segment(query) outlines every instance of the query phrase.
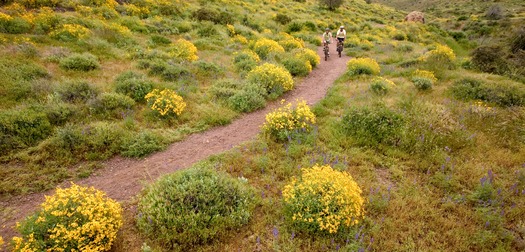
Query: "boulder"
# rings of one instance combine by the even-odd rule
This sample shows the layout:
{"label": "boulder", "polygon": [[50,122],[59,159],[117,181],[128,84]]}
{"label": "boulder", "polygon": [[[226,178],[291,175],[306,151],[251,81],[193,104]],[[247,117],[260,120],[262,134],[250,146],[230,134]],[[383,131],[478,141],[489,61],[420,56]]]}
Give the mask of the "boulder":
{"label": "boulder", "polygon": [[404,20],[407,21],[418,22],[425,23],[424,13],[418,11],[414,11],[412,12],[411,12],[406,16]]}

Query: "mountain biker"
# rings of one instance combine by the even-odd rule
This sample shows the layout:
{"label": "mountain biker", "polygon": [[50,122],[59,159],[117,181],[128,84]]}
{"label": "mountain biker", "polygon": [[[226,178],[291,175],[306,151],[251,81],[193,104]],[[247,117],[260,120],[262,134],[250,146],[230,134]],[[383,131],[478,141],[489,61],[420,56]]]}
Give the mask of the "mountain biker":
{"label": "mountain biker", "polygon": [[332,33],[331,33],[329,28],[326,28],[325,31],[322,36],[323,45],[327,44],[331,44],[332,40]]}
{"label": "mountain biker", "polygon": [[336,37],[339,42],[343,43],[345,41],[346,37],[346,29],[345,31],[344,26],[340,26],[340,28],[337,32]]}
{"label": "mountain biker", "polygon": [[[323,46],[327,46],[327,45],[332,43],[332,33],[331,33],[329,28],[326,28],[324,34],[323,32],[322,38]],[[330,55],[329,51],[328,50],[328,55]]]}

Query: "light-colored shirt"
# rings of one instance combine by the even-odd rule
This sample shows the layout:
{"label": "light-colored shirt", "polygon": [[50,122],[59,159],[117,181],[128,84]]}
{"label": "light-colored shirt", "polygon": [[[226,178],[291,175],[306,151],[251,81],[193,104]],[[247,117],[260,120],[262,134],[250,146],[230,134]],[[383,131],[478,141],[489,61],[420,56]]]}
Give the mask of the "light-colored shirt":
{"label": "light-colored shirt", "polygon": [[337,38],[346,38],[346,30],[343,29],[342,32],[340,28],[337,32]]}
{"label": "light-colored shirt", "polygon": [[323,41],[331,41],[332,35],[332,33],[330,32],[326,32],[324,33],[323,34]]}

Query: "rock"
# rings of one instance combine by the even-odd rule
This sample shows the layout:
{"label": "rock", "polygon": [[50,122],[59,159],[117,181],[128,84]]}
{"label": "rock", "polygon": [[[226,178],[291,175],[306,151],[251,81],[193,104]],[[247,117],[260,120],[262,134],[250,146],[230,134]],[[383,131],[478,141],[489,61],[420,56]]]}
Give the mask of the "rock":
{"label": "rock", "polygon": [[414,12],[411,12],[406,16],[404,20],[406,21],[419,22],[423,23],[424,25],[425,21],[424,14],[422,12],[416,11],[412,11]]}

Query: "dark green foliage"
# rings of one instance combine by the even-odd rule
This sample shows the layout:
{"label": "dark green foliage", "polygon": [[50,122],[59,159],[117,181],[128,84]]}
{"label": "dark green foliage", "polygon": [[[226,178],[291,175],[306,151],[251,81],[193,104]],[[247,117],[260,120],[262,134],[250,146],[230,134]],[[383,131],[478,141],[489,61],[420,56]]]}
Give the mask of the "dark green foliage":
{"label": "dark green foliage", "polygon": [[412,45],[408,44],[402,44],[398,46],[395,49],[395,51],[402,52],[410,52],[414,50],[412,49],[414,49]]}
{"label": "dark green foliage", "polygon": [[303,27],[303,23],[302,22],[294,21],[290,23],[289,23],[286,29],[286,32],[289,33],[297,32],[301,31]]}
{"label": "dark green foliage", "polygon": [[507,82],[482,82],[478,80],[468,78],[464,78],[455,82],[450,88],[451,92],[456,98],[464,100],[480,100],[496,104],[503,107],[518,106],[525,106],[525,87],[519,84]]}
{"label": "dark green foliage", "polygon": [[334,10],[341,6],[343,2],[343,0],[318,0],[320,5],[329,9],[330,10]]}
{"label": "dark green foliage", "polygon": [[13,17],[11,20],[7,21],[1,21],[0,19],[0,33],[19,34],[23,33],[27,33],[31,31],[32,27],[30,23],[24,19],[19,17]]}
{"label": "dark green foliage", "polygon": [[501,47],[497,46],[480,46],[473,51],[471,60],[472,66],[476,69],[484,72],[501,74],[507,70],[507,64],[504,58],[504,54]]}
{"label": "dark green foliage", "polygon": [[342,118],[341,125],[346,134],[353,137],[360,145],[369,146],[376,146],[380,144],[394,145],[398,145],[402,137],[405,123],[405,121],[402,115],[394,111],[384,107],[366,107],[358,108],[354,107],[349,109]]}
{"label": "dark green foliage", "polygon": [[201,61],[197,61],[193,64],[197,67],[197,72],[199,76],[213,76],[215,77],[220,76],[224,74],[224,69],[220,66],[212,62]]}
{"label": "dark green foliage", "polygon": [[413,82],[415,87],[420,91],[424,91],[432,89],[432,82],[434,82],[430,79],[421,77],[416,77],[412,78],[412,82]]}
{"label": "dark green foliage", "polygon": [[175,81],[181,78],[183,78],[191,75],[191,74],[190,70],[181,64],[169,64],[171,65],[167,65],[160,75],[161,76],[163,80],[170,81]]}
{"label": "dark green foliage", "polygon": [[155,45],[166,45],[171,44],[171,40],[168,38],[164,36],[160,35],[152,35],[150,38],[151,43]]}
{"label": "dark green foliage", "polygon": [[234,21],[233,16],[227,11],[219,11],[205,7],[202,7],[193,13],[193,16],[196,20],[201,21],[210,21],[216,24],[232,24]]}
{"label": "dark green foliage", "polygon": [[238,112],[251,112],[263,107],[267,104],[263,95],[265,90],[257,86],[249,84],[245,84],[248,86],[243,87],[243,89],[238,91],[228,98],[227,102],[230,107],[234,110]]}
{"label": "dark green foliage", "polygon": [[244,84],[239,81],[231,79],[224,79],[214,82],[210,89],[210,93],[217,98],[226,99],[232,96],[240,90],[241,90],[243,85],[246,85]]}
{"label": "dark green foliage", "polygon": [[97,57],[89,53],[85,53],[81,54],[76,53],[71,55],[60,60],[59,66],[63,69],[68,70],[85,71],[89,71],[94,70],[100,68],[100,65],[98,61]]}
{"label": "dark green foliage", "polygon": [[4,155],[15,149],[31,146],[45,138],[51,133],[52,129],[51,125],[44,113],[38,112],[31,109],[11,109],[13,110],[1,111],[0,114],[0,155]]}
{"label": "dark green foliage", "polygon": [[225,101],[229,107],[238,112],[250,112],[256,110],[265,106],[266,102],[264,96],[266,92],[264,89],[256,85],[249,83],[244,83],[236,80],[230,79],[223,79],[215,82],[210,89],[210,93],[217,98],[221,99]]}
{"label": "dark green foliage", "polygon": [[199,167],[181,171],[162,177],[155,183],[147,187],[141,196],[138,208],[138,213],[137,225],[142,232],[169,249],[190,250],[197,245],[208,243],[228,233],[233,232],[248,222],[251,217],[254,206],[254,190],[241,180],[233,178],[225,173],[215,171],[207,167]]}
{"label": "dark green foliage", "polygon": [[62,101],[69,102],[73,103],[84,102],[97,96],[98,90],[87,82],[85,81],[68,81],[61,84],[56,92],[59,96]]}
{"label": "dark green foliage", "polygon": [[217,35],[218,35],[218,31],[213,23],[207,22],[206,23],[202,23],[202,24],[197,30],[197,34],[202,37],[211,37]]}
{"label": "dark green foliage", "polygon": [[72,125],[67,125],[62,128],[58,129],[55,135],[49,139],[43,147],[43,150],[54,155],[59,156],[62,160],[66,160],[71,157],[75,160],[102,160],[112,156],[120,152],[122,140],[125,136],[124,130],[115,124],[104,122],[96,122],[88,125],[80,125],[76,126]]}
{"label": "dark green foliage", "polygon": [[131,110],[135,103],[133,99],[123,94],[117,93],[102,93],[95,99],[91,102],[91,106],[93,110],[96,114],[102,115],[104,117],[123,118],[127,110]]}
{"label": "dark green foliage", "polygon": [[282,61],[282,63],[287,70],[294,76],[306,76],[310,73],[311,69],[312,69],[310,64],[309,61],[294,57],[288,57]]}
{"label": "dark green foliage", "polygon": [[141,158],[146,156],[157,151],[163,150],[165,147],[162,136],[146,130],[147,131],[141,131],[137,134],[131,135],[124,140],[121,147],[121,155],[127,157]]}
{"label": "dark green foliage", "polygon": [[482,82],[478,80],[470,78],[466,78],[456,81],[450,88],[450,90],[454,96],[458,99],[466,100],[470,100],[477,99],[480,88]]}
{"label": "dark green foliage", "polygon": [[76,111],[76,109],[74,105],[66,103],[58,102],[52,102],[47,104],[42,108],[42,112],[46,114],[48,120],[51,124],[56,126],[60,126],[66,123],[69,119],[75,115]]}
{"label": "dark green foliage", "polygon": [[467,37],[465,33],[461,31],[448,31],[449,35],[453,37],[456,41],[459,41],[463,39],[466,39]]}
{"label": "dark green foliage", "polygon": [[291,19],[288,15],[285,14],[279,13],[275,16],[275,21],[283,25],[285,25],[291,22],[292,21],[292,17]]}
{"label": "dark green foliage", "polygon": [[374,94],[381,95],[385,95],[387,94],[389,90],[388,86],[384,82],[380,80],[377,80],[371,83],[369,88]]}
{"label": "dark green foliage", "polygon": [[118,93],[124,94],[130,97],[137,102],[141,102],[144,101],[144,97],[153,89],[153,82],[149,81],[144,75],[130,71],[128,71],[121,74],[116,78],[115,83],[115,91]]}

